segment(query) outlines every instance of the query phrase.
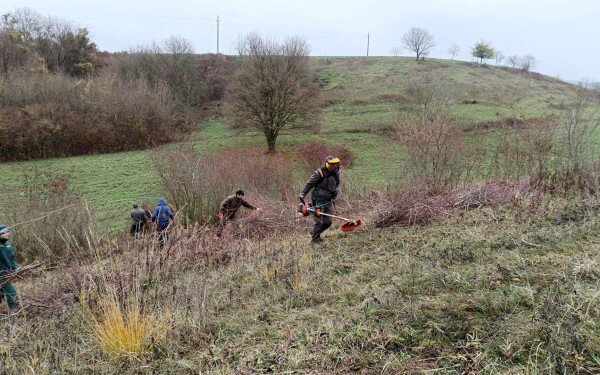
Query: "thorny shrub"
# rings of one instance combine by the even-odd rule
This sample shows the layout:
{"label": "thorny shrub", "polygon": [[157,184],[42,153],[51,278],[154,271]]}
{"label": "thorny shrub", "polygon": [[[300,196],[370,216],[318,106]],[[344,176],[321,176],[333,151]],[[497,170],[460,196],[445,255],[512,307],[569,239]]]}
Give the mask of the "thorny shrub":
{"label": "thorny shrub", "polygon": [[[261,191],[264,196],[277,201],[289,201],[292,196],[291,192],[292,180],[292,168],[282,154],[268,154],[254,149],[242,150],[232,149],[209,153],[199,153],[188,147],[172,151],[157,152],[152,156],[168,199],[177,208],[182,210],[184,224],[203,223],[215,220],[220,204],[224,198],[232,194],[239,189]],[[252,197],[249,193],[246,198],[252,202]]]}
{"label": "thorny shrub", "polygon": [[397,138],[404,149],[407,157],[405,165],[405,171],[414,186],[418,186],[432,194],[457,184],[467,169],[468,161],[465,154],[466,148],[463,141],[463,134],[459,126],[451,120],[446,118],[438,118],[426,119],[424,123],[414,118],[398,129]]}
{"label": "thorny shrub", "polygon": [[438,193],[433,195],[421,190],[416,190],[394,194],[384,197],[375,209],[374,227],[386,227],[394,225],[407,226],[417,226],[426,225],[433,221],[445,218],[458,211],[488,206],[492,207],[509,204],[515,204],[521,200],[530,199],[534,205],[540,202],[540,194],[530,188],[529,182],[525,180],[513,182],[496,182],[492,181],[472,184]]}

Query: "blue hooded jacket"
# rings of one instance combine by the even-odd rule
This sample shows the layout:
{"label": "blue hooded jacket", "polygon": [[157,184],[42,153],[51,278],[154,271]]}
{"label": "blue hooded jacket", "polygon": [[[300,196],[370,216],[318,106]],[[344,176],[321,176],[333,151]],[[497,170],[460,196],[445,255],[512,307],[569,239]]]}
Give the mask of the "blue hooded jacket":
{"label": "blue hooded jacket", "polygon": [[163,228],[168,226],[170,222],[174,217],[174,213],[172,211],[167,205],[165,200],[162,198],[158,200],[157,206],[154,210],[151,217],[152,222],[157,221],[158,226]]}

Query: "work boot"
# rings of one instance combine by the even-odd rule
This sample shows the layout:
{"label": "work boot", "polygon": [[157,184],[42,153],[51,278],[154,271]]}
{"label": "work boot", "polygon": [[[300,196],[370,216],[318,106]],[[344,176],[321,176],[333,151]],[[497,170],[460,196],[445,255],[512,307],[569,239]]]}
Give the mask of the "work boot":
{"label": "work boot", "polygon": [[317,237],[312,239],[311,242],[313,244],[320,243],[324,240],[319,236]]}

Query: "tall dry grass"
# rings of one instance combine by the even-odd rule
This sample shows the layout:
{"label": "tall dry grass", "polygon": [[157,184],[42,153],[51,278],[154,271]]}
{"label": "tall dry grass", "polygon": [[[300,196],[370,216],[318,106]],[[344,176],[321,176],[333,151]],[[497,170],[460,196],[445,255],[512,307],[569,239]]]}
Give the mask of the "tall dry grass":
{"label": "tall dry grass", "polygon": [[2,220],[13,227],[13,240],[18,251],[16,255],[19,260],[29,262],[37,261],[65,263],[78,259],[93,257],[101,238],[96,234],[96,222],[91,210],[87,203],[70,185],[68,176],[47,172],[42,173],[22,174],[21,194],[14,194],[11,200],[13,205]]}
{"label": "tall dry grass", "polygon": [[170,329],[169,320],[169,310],[165,309],[159,314],[148,313],[142,309],[138,292],[134,291],[122,304],[114,290],[113,290],[99,297],[98,305],[94,312],[87,302],[88,297],[84,294],[81,295],[81,301],[93,336],[104,352],[113,358],[136,358],[151,350],[153,346],[163,340]]}

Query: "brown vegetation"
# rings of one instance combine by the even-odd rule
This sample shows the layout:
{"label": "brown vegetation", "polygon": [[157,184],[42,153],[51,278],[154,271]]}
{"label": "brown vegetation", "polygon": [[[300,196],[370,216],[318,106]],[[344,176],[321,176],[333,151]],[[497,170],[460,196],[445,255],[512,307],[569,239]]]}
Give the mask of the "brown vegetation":
{"label": "brown vegetation", "polygon": [[[181,209],[185,224],[204,223],[215,220],[221,202],[228,196],[233,194],[237,189],[260,191],[261,195],[280,202],[287,202],[291,198],[292,168],[282,154],[269,154],[253,149],[237,149],[223,150],[213,153],[199,153],[190,148],[184,148],[174,151],[157,152],[153,156],[167,198],[177,209]],[[253,197],[250,193],[247,197],[249,201],[253,201]]]}
{"label": "brown vegetation", "polygon": [[42,74],[32,75],[24,72],[9,75],[4,81],[0,93],[0,126],[3,136],[0,140],[0,160],[5,161],[139,149],[175,140],[186,130],[186,122],[176,113],[170,93],[165,87],[157,86],[152,89],[143,81],[122,81],[108,75],[102,75],[88,81],[81,81],[59,74],[52,75]]}
{"label": "brown vegetation", "polygon": [[349,149],[343,146],[331,144],[320,141],[313,141],[303,144],[298,147],[298,154],[302,163],[307,166],[307,172],[311,172],[323,165],[327,156],[331,156],[338,157],[341,161],[341,166],[345,168],[351,167],[354,161],[354,157]]}
{"label": "brown vegetation", "polygon": [[393,225],[406,226],[420,226],[429,224],[433,221],[444,219],[455,213],[471,209],[485,207],[495,207],[510,204],[514,204],[533,199],[538,203],[540,194],[531,188],[527,180],[511,182],[500,182],[492,181],[470,184],[466,186],[444,191],[433,195],[424,190],[412,190],[383,197],[382,201],[375,210],[376,214],[374,220],[375,227],[385,227]]}

